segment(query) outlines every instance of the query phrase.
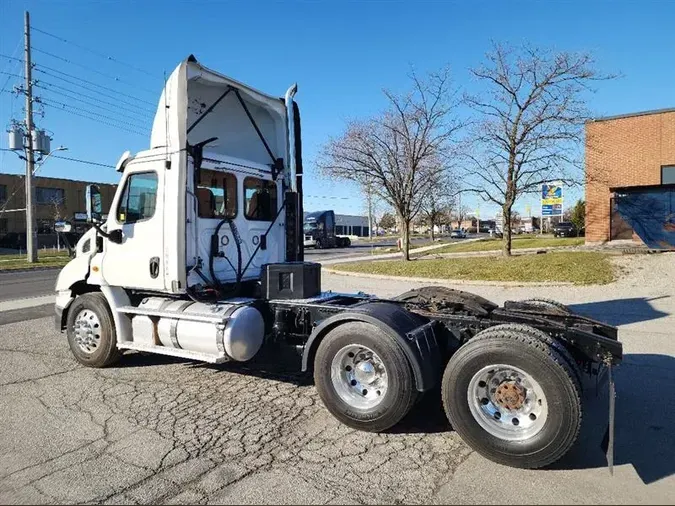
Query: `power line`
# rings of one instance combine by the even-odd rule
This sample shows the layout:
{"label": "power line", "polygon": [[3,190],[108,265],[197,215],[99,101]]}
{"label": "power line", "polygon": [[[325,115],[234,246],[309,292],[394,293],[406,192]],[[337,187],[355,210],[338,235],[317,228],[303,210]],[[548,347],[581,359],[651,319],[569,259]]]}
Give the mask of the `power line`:
{"label": "power line", "polygon": [[303,198],[308,198],[327,199],[331,199],[348,200],[351,198],[347,197],[327,196],[303,195]]}
{"label": "power line", "polygon": [[[118,94],[150,105],[154,105],[154,103],[120,91],[102,85],[94,82],[83,79],[78,76],[74,75],[40,64],[34,64],[37,68],[34,70],[50,75],[49,73],[40,69],[45,69],[80,81]],[[126,81],[122,81],[113,76],[109,76],[101,73],[102,75],[137,88],[136,84],[127,83]],[[0,57],[19,62],[23,62],[23,60],[2,54],[0,54]],[[70,61],[54,55],[54,56],[70,63]],[[155,93],[143,88],[139,88],[149,92]],[[57,76],[52,76],[64,80],[66,80]],[[33,48],[36,52],[41,50]],[[99,93],[97,90],[91,90]],[[99,73],[99,72],[92,70],[93,71]],[[110,97],[113,98],[117,97]]]}
{"label": "power line", "polygon": [[74,110],[83,113],[87,114],[96,118],[101,118],[105,120],[114,122],[118,123],[123,126],[127,127],[136,128],[142,130],[145,126],[138,124],[125,122],[118,119],[114,118],[92,111],[67,104],[62,102],[56,101],[50,98],[48,102],[41,100],[38,103],[46,105],[50,105],[53,107],[60,106],[65,109],[66,108]]}
{"label": "power line", "polygon": [[[35,70],[42,73],[84,88],[101,94],[110,98],[118,99],[115,97],[111,97],[102,93],[97,90],[93,90],[79,83],[84,83],[127,97],[140,102],[154,106],[155,104],[147,100],[141,99],[117,90],[86,80],[74,75],[40,64],[36,64]],[[80,82],[74,82],[46,71],[47,70],[74,79]]]}
{"label": "power line", "polygon": [[[60,107],[51,103],[42,102],[42,104],[52,108],[60,110],[67,113],[87,119],[131,133],[143,136],[147,136],[147,133],[145,133],[112,123],[108,121],[103,121],[95,117],[83,114],[64,107]],[[132,126],[135,128],[139,128],[141,127]]]}
{"label": "power line", "polygon": [[75,158],[56,155],[52,155],[53,158],[57,158],[84,164],[109,168],[115,168],[115,166],[113,165],[98,162],[83,160]]}
{"label": "power line", "polygon": [[[151,116],[133,117],[123,114],[119,109],[114,109],[102,106],[97,103],[84,100],[78,96],[50,89],[50,88],[39,85],[35,85],[35,86],[48,92],[49,93],[53,93],[96,108],[119,115],[120,117],[135,121],[144,121],[151,122],[152,120]],[[116,105],[101,101],[100,101],[98,102],[114,106]],[[133,113],[140,114],[134,111],[129,111]],[[50,99],[52,97],[46,97]],[[122,109],[126,111],[128,110]]]}
{"label": "power line", "polygon": [[139,86],[135,83],[131,83],[121,79],[119,77],[108,74],[89,67],[80,63],[76,62],[52,53],[40,49],[33,46],[32,49],[34,51],[76,66],[80,67],[89,71],[100,75],[107,78],[112,79],[117,82],[123,83],[129,86],[132,86],[136,89],[145,91],[149,93],[155,93],[155,91],[144,88]]}
{"label": "power line", "polygon": [[116,59],[111,56],[100,53],[89,48],[81,45],[35,27],[31,25],[31,28],[35,31],[54,38],[62,42],[67,43],[105,59],[127,67],[139,72],[143,73],[151,77],[155,78],[158,77],[142,69],[136,67],[132,65],[121,61]]}
{"label": "power line", "polygon": [[[18,59],[14,57],[18,50],[21,46],[22,40],[22,38],[20,38],[18,43],[13,52],[11,57],[5,57],[11,60],[13,60],[24,61]],[[1,90],[4,91],[8,84],[11,78],[11,77],[12,76],[8,77]],[[8,65],[8,69],[13,66],[13,62]]]}
{"label": "power line", "polygon": [[154,115],[145,109],[140,109],[134,106],[134,108],[128,108],[120,105],[119,101],[114,103],[105,101],[97,97],[85,94],[75,90],[55,84],[41,80],[40,80],[33,86],[65,96],[70,96],[62,92],[58,92],[51,89],[54,88],[74,94],[77,96],[76,100],[80,100],[81,97],[90,99],[131,113],[137,114],[145,119],[152,119]]}

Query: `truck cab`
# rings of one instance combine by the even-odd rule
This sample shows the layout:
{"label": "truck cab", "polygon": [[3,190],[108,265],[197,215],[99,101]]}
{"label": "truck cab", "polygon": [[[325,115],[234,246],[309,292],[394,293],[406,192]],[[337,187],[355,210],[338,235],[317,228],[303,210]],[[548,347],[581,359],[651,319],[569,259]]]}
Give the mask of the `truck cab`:
{"label": "truck cab", "polygon": [[340,236],[336,234],[335,219],[335,214],[333,210],[327,210],[309,213],[305,216],[303,225],[304,241],[303,240],[304,247],[313,247],[317,249],[328,248],[342,248],[351,246],[351,240],[345,236]]}

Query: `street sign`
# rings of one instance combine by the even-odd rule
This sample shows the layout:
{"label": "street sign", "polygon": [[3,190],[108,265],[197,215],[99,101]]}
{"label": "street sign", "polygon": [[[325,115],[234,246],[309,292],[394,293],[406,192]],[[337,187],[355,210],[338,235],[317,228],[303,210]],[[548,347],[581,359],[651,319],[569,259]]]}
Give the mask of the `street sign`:
{"label": "street sign", "polygon": [[541,216],[563,216],[563,188],[561,182],[553,182],[551,183],[544,183],[541,187]]}

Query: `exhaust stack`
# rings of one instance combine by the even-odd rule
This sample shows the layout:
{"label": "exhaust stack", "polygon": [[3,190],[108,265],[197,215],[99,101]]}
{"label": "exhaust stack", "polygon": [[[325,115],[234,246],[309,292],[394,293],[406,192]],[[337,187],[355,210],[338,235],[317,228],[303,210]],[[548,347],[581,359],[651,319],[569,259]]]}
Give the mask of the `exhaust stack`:
{"label": "exhaust stack", "polygon": [[295,139],[294,111],[293,104],[293,98],[297,91],[297,83],[294,83],[287,91],[285,95],[285,103],[287,114],[289,165],[290,172],[289,175],[291,192],[297,193],[297,169],[296,162]]}

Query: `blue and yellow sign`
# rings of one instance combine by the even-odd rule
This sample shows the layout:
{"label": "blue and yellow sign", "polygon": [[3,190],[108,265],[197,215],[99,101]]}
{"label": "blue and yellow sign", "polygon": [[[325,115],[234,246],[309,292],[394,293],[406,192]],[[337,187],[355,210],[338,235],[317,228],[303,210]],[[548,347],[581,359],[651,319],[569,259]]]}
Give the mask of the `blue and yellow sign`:
{"label": "blue and yellow sign", "polygon": [[563,192],[562,183],[543,183],[541,190],[541,204],[542,216],[562,216],[563,212]]}

